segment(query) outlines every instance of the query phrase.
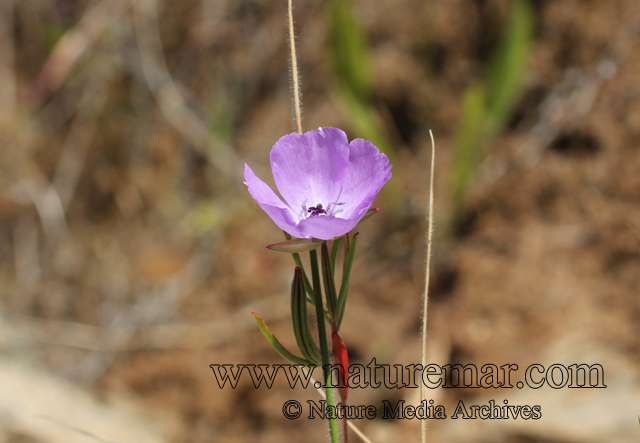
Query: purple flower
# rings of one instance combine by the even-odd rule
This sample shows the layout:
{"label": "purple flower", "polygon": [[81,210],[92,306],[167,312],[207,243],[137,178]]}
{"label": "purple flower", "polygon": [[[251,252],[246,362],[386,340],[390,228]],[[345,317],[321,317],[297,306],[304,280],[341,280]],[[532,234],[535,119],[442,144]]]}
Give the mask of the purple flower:
{"label": "purple flower", "polygon": [[354,228],[366,213],[380,189],[391,177],[389,161],[371,142],[356,138],[349,144],[345,132],[336,128],[320,128],[316,131],[310,131],[302,135],[294,133],[283,136],[272,148],[270,156],[272,171],[277,188],[284,201],[245,164],[245,182],[252,197],[280,228],[296,238],[312,238],[327,240],[344,235]]}

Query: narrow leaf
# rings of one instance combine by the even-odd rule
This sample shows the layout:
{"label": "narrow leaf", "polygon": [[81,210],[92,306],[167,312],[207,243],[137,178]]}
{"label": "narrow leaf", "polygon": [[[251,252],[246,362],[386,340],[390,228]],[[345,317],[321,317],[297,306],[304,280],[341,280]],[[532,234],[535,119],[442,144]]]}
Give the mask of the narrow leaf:
{"label": "narrow leaf", "polygon": [[331,254],[331,264],[332,272],[335,276],[335,267],[339,250],[340,243],[343,237],[339,237],[333,241],[332,249]]}
{"label": "narrow leaf", "polygon": [[487,75],[488,94],[487,111],[499,130],[507,121],[517,103],[528,68],[534,34],[535,14],[529,1],[524,0],[515,0],[511,6],[511,14],[500,41],[489,63]]}
{"label": "narrow leaf", "polygon": [[323,242],[321,249],[321,263],[324,287],[325,289],[325,294],[327,301],[327,306],[331,323],[334,330],[336,325],[336,318],[337,296],[335,283],[332,268],[331,260],[326,242]]}
{"label": "narrow leaf", "polygon": [[308,317],[306,296],[301,268],[296,266],[291,289],[291,311],[294,334],[299,348],[303,355],[314,364],[318,365],[321,359],[320,352],[312,337],[310,329]]}
{"label": "narrow leaf", "polygon": [[358,101],[365,102],[371,99],[374,82],[370,48],[364,30],[352,12],[351,2],[344,0],[335,0],[329,4],[329,33],[330,53],[337,78],[355,95]]}
{"label": "narrow leaf", "polygon": [[462,204],[464,194],[472,178],[480,157],[479,152],[479,146],[484,140],[483,128],[486,117],[486,91],[483,85],[477,84],[468,87],[464,93],[462,104],[462,113],[456,137],[450,174],[453,204],[451,217],[454,221],[458,219]]}
{"label": "narrow leaf", "polygon": [[336,318],[337,322],[337,328],[339,329],[343,319],[349,287],[351,268],[354,260],[357,242],[358,232],[353,237],[344,261],[342,280],[339,294],[337,300]]}
{"label": "narrow leaf", "polygon": [[305,359],[296,356],[291,353],[280,343],[267,326],[263,319],[259,314],[252,312],[252,314],[256,320],[261,331],[265,337],[271,344],[280,355],[289,361],[295,364],[303,365],[308,366],[313,365],[313,363]]}

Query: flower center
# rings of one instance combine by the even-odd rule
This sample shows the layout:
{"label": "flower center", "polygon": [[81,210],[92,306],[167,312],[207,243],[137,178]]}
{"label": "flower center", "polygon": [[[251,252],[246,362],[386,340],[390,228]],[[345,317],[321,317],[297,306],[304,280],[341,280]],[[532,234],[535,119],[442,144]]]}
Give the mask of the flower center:
{"label": "flower center", "polygon": [[323,209],[323,205],[319,202],[316,206],[308,208],[307,212],[311,214],[311,216],[316,216],[322,214],[327,214],[327,210]]}
{"label": "flower center", "polygon": [[327,205],[326,210],[323,206],[323,204],[319,203],[315,206],[307,208],[305,202],[306,204],[306,200],[302,205],[303,214],[301,218],[305,218],[309,216],[328,215],[330,216],[335,215],[336,209],[337,206],[341,206],[345,204],[345,202],[339,202],[331,203]]}

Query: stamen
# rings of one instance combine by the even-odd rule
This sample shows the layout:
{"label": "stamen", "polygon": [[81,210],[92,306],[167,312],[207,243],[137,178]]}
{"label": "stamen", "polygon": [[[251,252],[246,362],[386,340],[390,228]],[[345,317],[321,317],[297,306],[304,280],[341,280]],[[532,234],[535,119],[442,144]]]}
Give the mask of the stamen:
{"label": "stamen", "polygon": [[332,202],[334,203],[330,203],[327,207],[327,214],[329,215],[333,215],[334,213],[334,209],[336,208],[332,208],[332,204],[334,206],[340,206],[345,204],[345,202]]}
{"label": "stamen", "polygon": [[323,205],[319,202],[317,205],[308,209],[307,212],[311,213],[311,216],[316,216],[322,214],[327,214],[327,210],[323,209]]}

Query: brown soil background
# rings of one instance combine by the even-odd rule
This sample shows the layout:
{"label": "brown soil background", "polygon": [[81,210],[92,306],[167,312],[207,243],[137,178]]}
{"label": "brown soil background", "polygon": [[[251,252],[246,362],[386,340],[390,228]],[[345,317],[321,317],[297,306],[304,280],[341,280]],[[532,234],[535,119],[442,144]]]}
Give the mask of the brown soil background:
{"label": "brown soil background", "polygon": [[[0,142],[0,357],[40,371],[22,373],[34,387],[51,374],[63,388],[50,417],[74,407],[65,393],[80,388],[95,404],[139,418],[134,425],[152,428],[162,442],[325,442],[325,424],[319,420],[287,420],[280,411],[286,399],[319,399],[315,390],[289,389],[282,377],[272,389],[255,389],[247,378],[235,389],[218,389],[209,364],[284,363],[262,337],[250,313],[259,312],[282,342],[293,348],[288,302],[292,263],[287,256],[264,248],[283,236],[249,196],[242,182],[242,162],[250,164],[262,179],[269,179],[268,151],[279,137],[291,131],[285,3],[265,0],[103,1],[50,0],[45,2],[4,0],[0,10]],[[518,364],[520,377],[529,364],[599,363],[604,367],[607,389],[435,390],[428,394],[450,414],[460,398],[468,405],[507,400],[513,405],[541,405],[541,420],[435,420],[429,423],[430,442],[638,442],[640,403],[640,240],[634,226],[640,229],[640,26],[637,0],[534,1],[535,39],[521,97],[508,126],[490,146],[490,156],[477,171],[465,197],[462,221],[454,230],[448,223],[451,159],[465,88],[479,80],[510,3],[503,0],[358,0],[352,9],[369,42],[375,81],[374,94],[382,131],[393,145],[395,198],[383,191],[376,203],[383,211],[362,226],[342,335],[353,363],[419,363],[429,159],[428,129],[433,129],[437,143],[434,257],[429,312],[429,357],[434,363]],[[327,47],[327,2],[298,1],[295,8],[306,129],[335,125],[358,137],[338,99]],[[112,421],[100,432],[86,419],[65,418],[67,436],[58,441],[45,430],[59,425],[13,419],[21,414],[6,398],[0,405],[0,442],[88,441],[81,430],[118,443],[145,439],[112,433],[128,426]],[[356,424],[375,442],[418,441],[418,420],[362,420]],[[418,403],[415,390],[352,390],[351,404],[377,404],[385,399]],[[46,403],[42,397],[24,394],[35,408]]]}

